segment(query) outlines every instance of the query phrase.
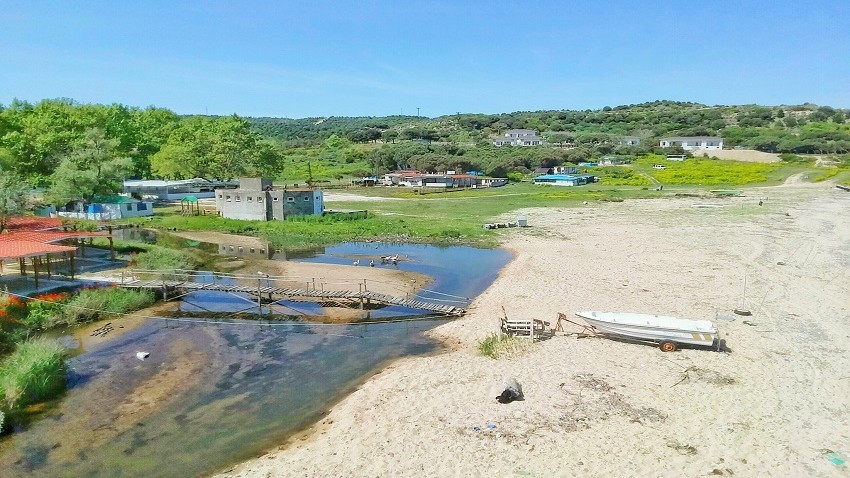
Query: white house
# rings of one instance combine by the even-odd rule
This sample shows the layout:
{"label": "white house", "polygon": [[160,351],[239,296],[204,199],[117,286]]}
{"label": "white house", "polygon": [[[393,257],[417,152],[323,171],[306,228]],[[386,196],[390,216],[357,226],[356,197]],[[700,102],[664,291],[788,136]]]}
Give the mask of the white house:
{"label": "white house", "polygon": [[693,151],[694,150],[721,150],[723,147],[723,139],[719,137],[701,136],[696,137],[674,137],[662,138],[659,143],[660,147],[664,148],[676,146],[680,146],[685,150]]}
{"label": "white house", "polygon": [[560,165],[552,167],[552,173],[557,175],[562,174],[577,174],[579,169],[575,166],[569,165]]}
{"label": "white house", "polygon": [[621,146],[635,146],[640,145],[641,141],[639,137],[633,136],[622,136],[618,138],[618,144]]}
{"label": "white house", "polygon": [[507,178],[478,177],[475,180],[475,187],[498,187],[506,185],[508,182]]}
{"label": "white house", "polygon": [[543,145],[545,142],[544,138],[537,136],[537,132],[533,130],[523,129],[513,129],[506,132],[503,137],[500,137],[493,140],[493,145],[498,147],[505,146],[536,146]]}

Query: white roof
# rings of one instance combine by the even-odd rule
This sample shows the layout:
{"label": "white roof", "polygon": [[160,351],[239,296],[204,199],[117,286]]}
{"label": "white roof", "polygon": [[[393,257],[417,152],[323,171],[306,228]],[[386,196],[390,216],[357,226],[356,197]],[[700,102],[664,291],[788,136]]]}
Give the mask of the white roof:
{"label": "white roof", "polygon": [[219,181],[212,181],[202,178],[193,178],[195,179],[179,180],[125,180],[122,184],[126,187],[137,187],[141,186],[154,187],[170,186],[201,183],[202,184],[222,184],[225,182]]}

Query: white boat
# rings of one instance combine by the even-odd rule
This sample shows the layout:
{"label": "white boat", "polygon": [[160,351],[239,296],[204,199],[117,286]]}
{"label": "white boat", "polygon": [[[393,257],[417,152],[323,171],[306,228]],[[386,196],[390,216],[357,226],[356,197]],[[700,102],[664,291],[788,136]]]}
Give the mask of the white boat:
{"label": "white boat", "polygon": [[678,344],[689,344],[705,346],[712,346],[719,337],[716,327],[711,321],[683,319],[675,317],[646,314],[590,311],[582,311],[575,314],[584,319],[599,333],[651,341],[660,343],[661,349],[665,351],[675,351]]}

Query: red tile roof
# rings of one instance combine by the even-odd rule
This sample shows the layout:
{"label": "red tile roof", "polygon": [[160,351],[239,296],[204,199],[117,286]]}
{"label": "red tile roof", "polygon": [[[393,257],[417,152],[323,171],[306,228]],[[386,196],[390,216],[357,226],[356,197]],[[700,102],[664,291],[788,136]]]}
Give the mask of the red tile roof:
{"label": "red tile roof", "polygon": [[109,233],[100,233],[81,231],[15,231],[0,235],[0,242],[27,241],[46,243],[51,243],[67,239],[90,237],[109,237]]}
{"label": "red tile roof", "polygon": [[24,258],[34,256],[38,256],[50,253],[67,252],[72,252],[77,249],[74,247],[62,246],[37,242],[33,241],[15,240],[17,241],[0,242],[0,260],[5,259]]}
{"label": "red tile roof", "polygon": [[51,218],[32,216],[13,216],[6,219],[6,229],[11,230],[24,230],[35,231],[59,228],[63,225],[61,218]]}

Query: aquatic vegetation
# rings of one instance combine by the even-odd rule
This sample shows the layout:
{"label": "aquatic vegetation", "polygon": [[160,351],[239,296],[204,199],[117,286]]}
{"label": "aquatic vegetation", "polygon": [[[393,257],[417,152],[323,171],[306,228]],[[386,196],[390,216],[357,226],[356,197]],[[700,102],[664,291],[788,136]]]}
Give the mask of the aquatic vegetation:
{"label": "aquatic vegetation", "polygon": [[142,269],[159,270],[187,269],[191,269],[195,266],[195,262],[191,255],[186,251],[156,246],[151,246],[145,251],[134,256],[133,261],[137,267]]}
{"label": "aquatic vegetation", "polygon": [[113,315],[131,312],[149,306],[155,302],[155,297],[151,291],[138,291],[111,287],[105,288],[85,289],[73,297],[65,304],[59,321],[52,325],[70,325],[107,318]]}
{"label": "aquatic vegetation", "polygon": [[[46,400],[55,396],[63,391],[65,387],[65,361],[66,349],[54,340],[39,339],[20,343],[13,353],[0,362],[0,416],[15,412],[28,405]],[[5,417],[0,417],[0,427]]]}

